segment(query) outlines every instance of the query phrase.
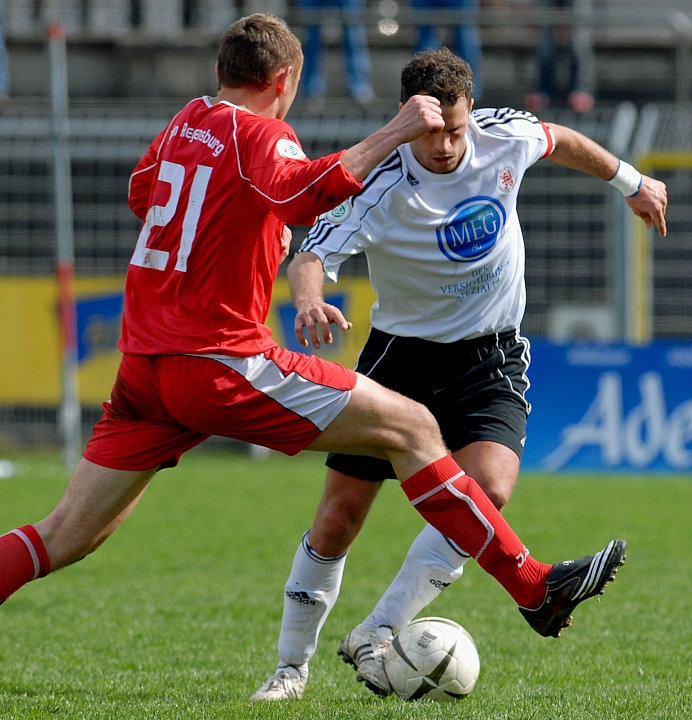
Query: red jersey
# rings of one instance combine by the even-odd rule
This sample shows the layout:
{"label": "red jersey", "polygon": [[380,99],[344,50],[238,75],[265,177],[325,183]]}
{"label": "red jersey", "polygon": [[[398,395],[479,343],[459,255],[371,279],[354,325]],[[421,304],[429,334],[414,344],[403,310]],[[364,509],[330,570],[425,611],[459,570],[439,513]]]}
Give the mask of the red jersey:
{"label": "red jersey", "polygon": [[147,355],[180,353],[246,356],[257,354],[275,344],[265,322],[278,269],[284,223],[312,225],[319,214],[328,211],[362,187],[341,165],[342,151],[313,161],[307,160],[291,127],[281,120],[261,117],[225,102],[213,103],[209,97],[194,99],[178,113],[152,143],[131,175],[128,201],[132,211],[145,221],[127,273],[122,335],[118,346],[122,352]]}

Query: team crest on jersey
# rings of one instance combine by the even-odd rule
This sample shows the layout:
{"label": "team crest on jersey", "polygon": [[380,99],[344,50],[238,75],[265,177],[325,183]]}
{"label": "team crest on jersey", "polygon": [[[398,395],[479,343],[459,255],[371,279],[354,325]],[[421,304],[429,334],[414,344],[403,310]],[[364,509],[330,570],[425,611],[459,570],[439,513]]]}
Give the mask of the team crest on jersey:
{"label": "team crest on jersey", "polygon": [[506,221],[505,208],[494,198],[486,196],[477,196],[461,202],[450,211],[444,221],[436,230],[439,248],[448,259],[457,262],[470,262],[482,258],[492,250]]}
{"label": "team crest on jersey", "polygon": [[285,138],[282,138],[277,141],[276,148],[278,154],[284,157],[294,159],[302,159],[306,157],[301,147],[296,143]]}
{"label": "team crest on jersey", "polygon": [[352,206],[349,201],[345,201],[328,212],[324,216],[326,220],[333,224],[338,225],[342,224],[350,217],[352,210]]}
{"label": "team crest on jersey", "polygon": [[513,168],[505,167],[498,171],[496,184],[499,191],[507,193],[511,191],[516,186],[517,174]]}

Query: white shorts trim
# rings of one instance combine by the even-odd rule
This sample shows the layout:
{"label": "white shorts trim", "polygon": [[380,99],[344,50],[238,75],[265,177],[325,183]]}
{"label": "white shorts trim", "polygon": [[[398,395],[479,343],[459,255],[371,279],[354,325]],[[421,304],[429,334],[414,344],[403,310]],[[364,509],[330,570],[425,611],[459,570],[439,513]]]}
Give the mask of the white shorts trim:
{"label": "white shorts trim", "polygon": [[278,402],[285,408],[310,421],[322,431],[326,429],[333,420],[348,405],[352,391],[335,388],[312,381],[296,372],[284,373],[278,365],[263,354],[243,357],[219,355],[201,355],[221,363],[243,376],[253,388]]}

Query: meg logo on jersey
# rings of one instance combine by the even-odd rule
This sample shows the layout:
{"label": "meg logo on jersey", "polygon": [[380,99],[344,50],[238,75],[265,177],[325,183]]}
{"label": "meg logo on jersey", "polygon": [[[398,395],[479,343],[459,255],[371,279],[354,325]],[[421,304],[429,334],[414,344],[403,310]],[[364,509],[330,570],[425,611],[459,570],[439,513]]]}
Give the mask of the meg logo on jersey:
{"label": "meg logo on jersey", "polygon": [[438,244],[443,254],[449,259],[456,262],[466,262],[478,260],[488,254],[496,244],[499,235],[506,221],[506,214],[503,206],[494,197],[478,196],[461,202],[450,211],[443,222],[436,230]]}

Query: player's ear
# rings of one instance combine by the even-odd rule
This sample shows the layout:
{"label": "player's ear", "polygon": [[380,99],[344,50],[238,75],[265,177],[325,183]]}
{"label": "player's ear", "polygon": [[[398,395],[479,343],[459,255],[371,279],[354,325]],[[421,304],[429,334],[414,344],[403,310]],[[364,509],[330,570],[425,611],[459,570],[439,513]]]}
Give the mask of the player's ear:
{"label": "player's ear", "polygon": [[293,66],[286,66],[288,67],[281,68],[278,72],[275,79],[277,91],[278,94],[281,95],[285,94],[289,83],[289,79],[292,77],[294,70]]}

